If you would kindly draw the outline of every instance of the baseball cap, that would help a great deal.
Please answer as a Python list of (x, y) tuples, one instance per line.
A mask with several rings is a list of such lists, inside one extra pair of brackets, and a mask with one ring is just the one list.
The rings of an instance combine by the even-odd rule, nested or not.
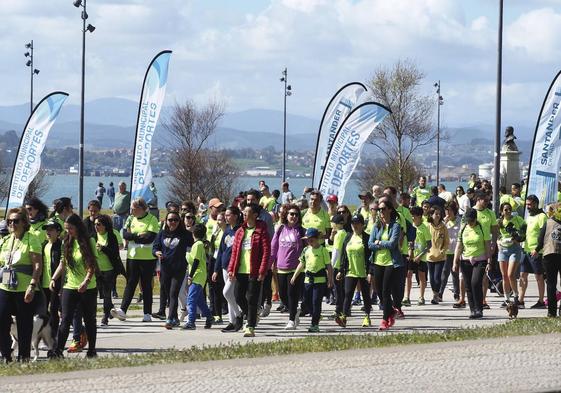
[(51, 219), (45, 223), (41, 228), (44, 230), (51, 228), (54, 228), (61, 232), (62, 230), (62, 228), (59, 222), (53, 219)]
[(344, 216), (341, 214), (336, 214), (332, 217), (331, 221), (332, 223), (337, 225), (339, 224), (343, 224), (344, 222)]
[(359, 199), (372, 199), (374, 198), (372, 193), (370, 192), (363, 192), (358, 195)]
[(309, 228), (306, 230), (305, 237), (306, 238), (308, 238), (319, 237), (320, 233), (319, 233), (318, 229), (314, 228)]
[(351, 219), (351, 223), (355, 224), (358, 223), (365, 225), (364, 224), (364, 217), (362, 215), (358, 214), (356, 215), (354, 215)]
[(210, 207), (217, 207), (215, 208), (222, 206), (223, 204), (220, 200), (219, 198), (211, 198), (208, 205)]
[(338, 197), (336, 195), (332, 194), (331, 194), (327, 196), (326, 201), (329, 203), (338, 203)]

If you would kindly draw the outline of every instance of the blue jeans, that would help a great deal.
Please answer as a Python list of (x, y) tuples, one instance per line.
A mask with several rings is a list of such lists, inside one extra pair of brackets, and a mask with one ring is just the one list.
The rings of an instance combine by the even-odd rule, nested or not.
[(191, 283), (188, 294), (187, 298), (188, 316), (188, 322), (194, 325), (196, 315), (197, 307), (199, 308), (203, 316), (207, 318), (211, 316), (211, 313), (206, 303), (202, 285)]
[(427, 262), (428, 266), (429, 275), (431, 288), (434, 293), (440, 293), (442, 278), (442, 272), (445, 266), (445, 261), (440, 261), (438, 262)]
[(326, 291), (326, 283), (305, 283), (305, 299), (307, 303), (308, 311), (312, 312), (311, 313), (312, 317), (311, 325), (318, 325), (321, 315), (322, 299)]

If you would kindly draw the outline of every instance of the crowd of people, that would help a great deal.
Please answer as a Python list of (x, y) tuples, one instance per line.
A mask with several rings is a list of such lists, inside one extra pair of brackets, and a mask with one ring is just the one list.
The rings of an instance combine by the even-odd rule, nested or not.
[[(373, 305), (382, 310), (378, 330), (386, 331), (405, 315), (406, 306), (443, 303), (447, 288), (451, 288), (454, 308), (469, 308), (469, 318), (478, 320), (489, 306), (486, 299), (490, 286), (503, 295), (505, 309), (524, 308), (529, 273), (536, 277), (539, 299), (530, 308), (545, 308), (549, 317), (558, 316), (557, 278), (561, 270), (561, 204), (555, 203), (542, 210), (535, 195), (525, 196), (523, 187), (514, 183), (509, 193), (502, 187), (498, 217), (490, 207), (492, 189), (489, 182), (472, 177), (466, 190), (459, 185), (453, 194), (442, 185), (428, 188), (425, 176), (420, 178), (418, 186), (400, 194), (395, 187), (375, 185), (358, 196), (360, 203), (356, 210), (340, 203), (336, 195), (323, 195), (318, 191), (307, 187), (301, 197), (295, 197), (286, 183), (272, 193), (263, 180), (258, 187), (241, 193), (228, 205), (216, 197), (207, 201), (201, 196), (196, 201), (168, 202), (162, 222), (143, 198), (132, 199), (123, 182), (111, 198), (112, 215), (101, 214), (102, 194), (88, 203), (88, 217), (78, 217), (68, 197), (56, 198), (50, 211), (42, 201), (32, 197), (20, 208), (10, 209), (0, 227), (0, 351), (4, 362), (12, 361), (10, 330), (14, 323), (18, 331), (18, 360), (29, 361), (34, 315), (46, 315), (56, 344), (48, 354), (50, 358), (62, 358), (64, 350), (75, 353), (87, 348), (87, 357), (96, 357), (97, 297), (104, 299), (100, 327), (107, 326), (113, 318), (124, 321), (139, 286), (142, 300), (142, 321), (162, 320), (164, 329), (197, 330), (199, 320), (206, 330), (220, 324), (222, 333), (243, 331), (244, 337), (254, 337), (260, 324), (265, 324), (274, 302), (278, 302), (277, 312), (287, 314), (286, 330), (298, 329), (301, 317), (310, 316), (309, 333), (320, 332), (320, 323), (335, 323), (344, 329), (352, 315), (360, 315), (364, 329), (372, 326)], [(115, 305), (117, 275), (126, 276), (126, 285), (119, 306)], [(320, 319), (324, 302), (336, 306), (331, 322)], [(159, 309), (153, 313), (153, 283), (159, 279)], [(421, 293), (416, 301), (410, 297), (414, 279)], [(71, 325), (73, 338), (66, 347)], [(122, 250), (126, 248), (126, 261), (121, 260)], [(433, 294), (427, 296), (427, 281)]]

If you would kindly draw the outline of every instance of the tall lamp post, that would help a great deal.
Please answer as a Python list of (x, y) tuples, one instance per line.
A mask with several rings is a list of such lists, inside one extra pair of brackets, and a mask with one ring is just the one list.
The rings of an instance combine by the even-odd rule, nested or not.
[(437, 162), (436, 175), (436, 179), (437, 187), (440, 183), (440, 106), (443, 105), (443, 98), (440, 94), (441, 85), (440, 80), (433, 85), (436, 89), (437, 99)]
[(284, 82), (284, 110), (283, 133), (283, 150), (282, 173), (282, 182), (286, 182), (286, 113), (287, 115), (286, 109), (287, 97), (292, 94), (292, 90), (291, 85), (288, 85), (287, 67), (282, 71), (282, 76), (280, 79), (281, 82)]
[(499, 206), (500, 169), (500, 142), (501, 120), (501, 107), (502, 85), (502, 52), (503, 30), (503, 0), (500, 0), (499, 5), (498, 43), (497, 72), (496, 101), (496, 119), (495, 142), (494, 167), (493, 188), (493, 207), (496, 214), (498, 214)]
[(29, 58), (26, 63), (26, 66), (30, 68), (30, 114), (33, 110), (33, 86), (34, 76), (39, 74), (40, 70), (34, 68), (34, 49), (33, 40), (25, 45), (25, 48), (29, 50), (23, 55)]
[(86, 21), (88, 18), (86, 7), (87, 0), (74, 0), (73, 5), (78, 8), (82, 7), (81, 17), (83, 22), (82, 33), (82, 54), (81, 99), (80, 133), (79, 150), (79, 216), (82, 217), (83, 213), (83, 194), (84, 172), (84, 106), (85, 84), (85, 48), (86, 32), (94, 33), (95, 27), (89, 23), (86, 27)]

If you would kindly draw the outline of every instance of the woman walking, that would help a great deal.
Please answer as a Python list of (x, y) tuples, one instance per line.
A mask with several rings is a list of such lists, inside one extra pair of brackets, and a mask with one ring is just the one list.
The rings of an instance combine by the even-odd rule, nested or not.
[(488, 231), (484, 231), (482, 226), (477, 220), (477, 209), (469, 208), (464, 215), (465, 223), (461, 229), (458, 237), (454, 260), (453, 270), (457, 272), (461, 268), (462, 275), (464, 280), (470, 309), (470, 319), (479, 319), (483, 317), (483, 280), (490, 257), (490, 235)]
[(395, 321), (392, 297), (392, 290), (394, 293), (400, 284), (400, 278), (395, 272), (394, 266), (402, 266), (402, 261), (399, 243), (401, 228), (398, 219), (398, 214), (389, 200), (381, 200), (379, 203), (379, 220), (372, 230), (368, 244), (371, 251), (373, 264), (371, 268), (371, 273), (374, 278), (376, 283), (375, 287), (382, 296), (383, 318), (378, 329), (384, 331), (394, 325)]
[(443, 208), (437, 205), (433, 205), (430, 210), (428, 223), (431, 239), (431, 246), (427, 255), (428, 269), (430, 283), (433, 294), (431, 304), (439, 304), (442, 300), (440, 293), (442, 272), (445, 266), (446, 258), (446, 254), (449, 244), (449, 237), (448, 230), (443, 221), (444, 217), (444, 213)]
[(96, 286), (97, 254), (95, 240), (89, 237), (82, 221), (78, 215), (72, 214), (64, 222), (66, 233), (63, 243), (63, 257), (61, 262), (52, 277), (50, 284), (51, 290), (55, 291), (56, 281), (65, 273), (65, 282), (63, 286), (61, 298), (62, 318), (57, 337), (57, 346), (55, 352), (55, 357), (63, 357), (63, 352), (74, 313), (79, 305), (81, 308), (88, 340), (87, 358), (97, 357), (96, 348), (96, 300), (97, 290)]
[(299, 258), (304, 248), (303, 238), (305, 234), (305, 230), (301, 225), (301, 214), (300, 210), (296, 204), (289, 205), (282, 205), (287, 207), (280, 217), (281, 224), (274, 234), (271, 246), (271, 261), (273, 266), (273, 270), (277, 270), (279, 286), (279, 295), (283, 305), (287, 306), (289, 314), (289, 320), (285, 328), (287, 330), (292, 330), (297, 328), (299, 321), (298, 302), (303, 291), (304, 275), (295, 281), (295, 285), (290, 285), (290, 282), (299, 263)]
[(165, 288), (163, 292), (168, 299), (160, 299), (160, 308), (157, 314), (165, 316), (165, 304), (169, 303), (169, 309), (165, 325), (165, 329), (171, 329), (180, 325), (178, 314), (178, 297), (181, 286), (185, 278), (187, 266), (186, 256), (194, 242), (192, 233), (186, 230), (184, 225), (178, 212), (169, 212), (166, 216), (164, 225), (156, 237), (152, 248), (153, 254), (160, 261), (161, 269), (160, 284)]
[(561, 271), (561, 204), (557, 203), (552, 206), (553, 214), (547, 221), (545, 226), (541, 230), (538, 240), (538, 246), (537, 251), (543, 251), (543, 262), (546, 273), (547, 294), (548, 304), (548, 317), (554, 317), (558, 316), (556, 295), (558, 278)]
[(2, 283), (0, 285), (0, 349), (3, 361), (7, 363), (12, 362), (12, 356), (10, 331), (12, 322), (12, 315), (16, 316), (18, 339), (18, 360), (24, 362), (29, 361), (30, 357), (34, 307), (34, 300), (38, 287), (42, 269), (41, 246), (37, 237), (30, 232), (30, 225), (27, 212), (24, 208), (13, 208), (8, 211), (7, 220), (9, 234), (3, 241), (0, 251), (0, 259)]

